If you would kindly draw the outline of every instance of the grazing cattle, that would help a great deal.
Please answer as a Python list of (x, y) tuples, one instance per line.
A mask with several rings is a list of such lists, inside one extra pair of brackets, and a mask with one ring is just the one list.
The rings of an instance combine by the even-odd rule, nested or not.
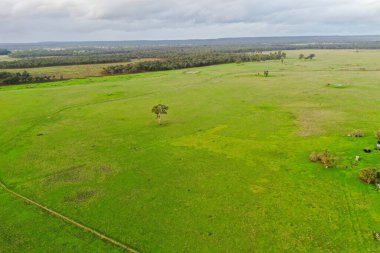
[(355, 159), (355, 161), (359, 162), (358, 161), (360, 160), (360, 156), (356, 156)]
[(371, 153), (373, 151), (370, 149), (366, 148), (362, 150), (366, 153)]

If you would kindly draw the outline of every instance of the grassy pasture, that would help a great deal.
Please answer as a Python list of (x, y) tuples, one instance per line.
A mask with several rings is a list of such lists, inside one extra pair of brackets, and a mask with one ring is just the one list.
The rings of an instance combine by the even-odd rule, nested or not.
[(7, 55), (0, 55), (0, 61), (7, 61), (18, 60), (16, 58), (12, 58)]
[[(359, 169), (369, 166), (380, 167), (380, 152), (363, 153), (362, 148), (375, 146), (373, 132), (380, 127), (380, 51), (361, 51), (357, 53), (352, 50), (332, 51), (288, 51), (289, 58), (284, 63), (270, 62), (231, 64), (183, 70), (108, 77), (100, 77), (41, 84), (0, 87), (0, 177), (10, 188), (74, 219), (145, 252), (380, 252), (380, 245), (372, 237), (372, 232), (380, 230), (380, 195), (370, 186), (362, 184), (357, 178)], [(113, 247), (5, 194), (0, 191), (0, 252), (118, 252)], [(307, 160), (309, 153), (327, 149), (339, 158), (339, 168), (326, 169)], [(159, 103), (170, 105), (169, 114), (163, 117), (163, 125), (157, 126), (150, 108)], [(356, 139), (345, 137), (354, 129), (362, 129), (367, 136)], [(314, 61), (302, 61), (297, 59), (299, 53), (307, 54), (313, 52), (318, 56)], [(351, 165), (356, 154), (363, 158), (357, 167)], [(255, 75), (268, 69), (271, 75), (267, 78)]]

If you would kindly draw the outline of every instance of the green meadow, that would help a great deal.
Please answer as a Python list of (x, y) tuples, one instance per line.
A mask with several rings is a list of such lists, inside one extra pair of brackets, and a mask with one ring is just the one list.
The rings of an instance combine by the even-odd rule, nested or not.
[[(380, 168), (380, 150), (366, 154), (361, 149), (375, 146), (374, 130), (380, 130), (380, 51), (328, 50), (290, 51), (284, 63), (277, 61), (220, 65), (193, 69), (80, 79), (49, 83), (0, 87), (0, 179), (11, 189), (106, 235), (131, 246), (141, 252), (339, 252), (380, 252), (380, 246), (371, 233), (380, 231), (380, 196), (373, 186), (362, 183), (358, 178), (359, 170), (368, 167)], [(121, 252), (121, 250), (0, 190), (0, 252)], [(310, 152), (326, 150), (337, 156), (337, 166), (327, 169), (308, 160)], [(158, 126), (150, 109), (159, 102), (169, 106), (168, 115), (163, 115), (162, 124)], [(354, 129), (362, 129), (366, 135), (362, 138), (346, 137)], [(299, 53), (318, 55), (315, 60), (298, 60)], [(361, 155), (361, 161), (354, 166), (355, 155)], [(269, 69), (268, 78), (261, 74)]]

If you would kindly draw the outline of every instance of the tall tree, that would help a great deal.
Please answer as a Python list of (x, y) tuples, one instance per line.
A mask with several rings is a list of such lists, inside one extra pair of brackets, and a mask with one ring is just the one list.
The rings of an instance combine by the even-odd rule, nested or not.
[(153, 106), (152, 111), (151, 109), (152, 113), (156, 114), (156, 117), (158, 124), (161, 124), (161, 115), (163, 114), (167, 114), (167, 110), (170, 108), (167, 106), (162, 104), (158, 104), (158, 105)]

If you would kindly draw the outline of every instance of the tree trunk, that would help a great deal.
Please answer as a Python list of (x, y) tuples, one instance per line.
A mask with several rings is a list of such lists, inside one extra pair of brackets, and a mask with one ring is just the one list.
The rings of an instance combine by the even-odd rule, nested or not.
[(160, 126), (161, 124), (161, 114), (159, 114), (161, 113), (157, 114), (157, 121)]

